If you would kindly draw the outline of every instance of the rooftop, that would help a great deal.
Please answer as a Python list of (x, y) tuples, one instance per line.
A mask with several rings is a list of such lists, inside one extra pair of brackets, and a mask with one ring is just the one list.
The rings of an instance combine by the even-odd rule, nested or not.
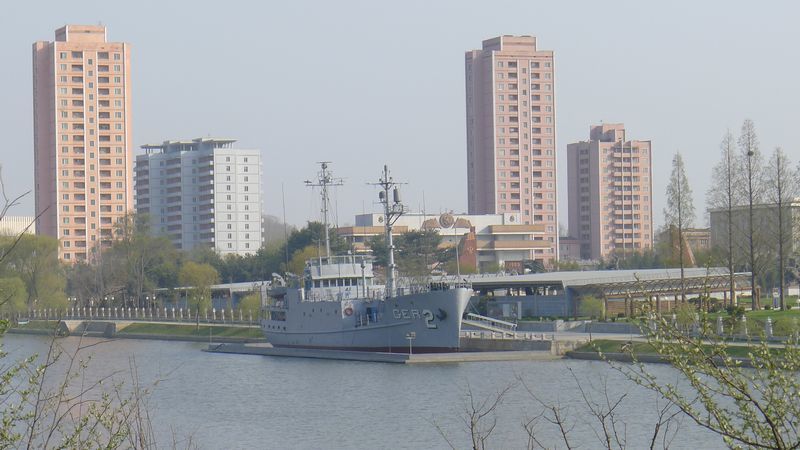
[(203, 148), (230, 148), (231, 144), (236, 143), (235, 139), (207, 137), (203, 138), (197, 138), (190, 140), (179, 140), (165, 141), (160, 144), (146, 144), (139, 146), (148, 153), (159, 152), (166, 153), (180, 151), (194, 151)]
[[(560, 285), (566, 288), (602, 284), (640, 282), (656, 280), (680, 280), (680, 268), (672, 268), (669, 269), (615, 270), (587, 271), (573, 271), (541, 273), (518, 275), (480, 275), (470, 276), (466, 279), (475, 287), (497, 288), (516, 286), (547, 286)], [(728, 274), (727, 268), (684, 268), (684, 278), (704, 278), (724, 275)]]

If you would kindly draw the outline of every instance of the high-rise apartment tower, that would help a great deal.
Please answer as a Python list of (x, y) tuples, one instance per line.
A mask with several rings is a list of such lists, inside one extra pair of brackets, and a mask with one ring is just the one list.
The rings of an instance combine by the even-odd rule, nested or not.
[(68, 25), (57, 30), (53, 42), (41, 41), (33, 44), (34, 153), (35, 165), (35, 205), (37, 217), (36, 232), (60, 239), (59, 257), (66, 261), (80, 261), (90, 259), (104, 247), (110, 246), (114, 235), (114, 225), (133, 208), (133, 190), (130, 73), (130, 45), (125, 43), (108, 42), (104, 26)]
[(483, 42), (482, 49), (466, 52), (466, 105), (469, 214), (482, 214), (518, 213), (523, 224), (544, 225), (545, 235), (540, 248), (532, 249), (532, 258), (547, 264), (558, 258), (557, 193), (555, 83), (553, 51), (537, 50), (536, 38), (531, 36), (500, 36)]
[(651, 141), (627, 140), (624, 124), (604, 124), (590, 127), (590, 140), (568, 144), (568, 169), (569, 233), (580, 241), (580, 254), (582, 259), (593, 259), (606, 258), (613, 254), (623, 258), (627, 253), (653, 247), (653, 235)]
[(232, 139), (200, 138), (188, 141), (167, 141), (162, 144), (142, 146), (146, 153), (136, 156), (136, 213), (149, 216), (152, 232), (157, 235), (167, 236), (178, 249), (187, 250), (200, 246), (214, 249), (222, 254), (243, 254), (254, 253), (261, 247), (262, 221), (261, 155), (259, 150), (236, 149)]

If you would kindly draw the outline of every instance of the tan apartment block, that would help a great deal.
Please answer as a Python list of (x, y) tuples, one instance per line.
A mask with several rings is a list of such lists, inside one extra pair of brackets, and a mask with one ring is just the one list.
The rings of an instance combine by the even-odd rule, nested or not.
[(622, 255), (626, 252), (652, 248), (653, 237), (651, 141), (627, 140), (624, 124), (605, 124), (590, 127), (590, 140), (568, 144), (568, 171), (569, 233), (580, 241), (580, 255), (582, 259), (593, 259), (606, 258), (613, 254)]
[(36, 233), (57, 237), (61, 242), (59, 258), (66, 261), (81, 261), (89, 259), (102, 248), (110, 245), (114, 234), (114, 224), (133, 208), (133, 159), (131, 122), (130, 45), (122, 42), (108, 42), (105, 26), (68, 25), (55, 30), (55, 41), (40, 41), (33, 44), (33, 75), (35, 186)]
[(558, 258), (556, 156), (555, 71), (552, 51), (537, 49), (536, 38), (531, 36), (501, 36), (483, 41), (481, 49), (468, 51), (465, 58), (468, 180), (468, 214), (497, 214), (512, 213), (520, 215), (521, 223), (542, 225), (547, 247), (534, 249), (534, 258), (546, 264)]

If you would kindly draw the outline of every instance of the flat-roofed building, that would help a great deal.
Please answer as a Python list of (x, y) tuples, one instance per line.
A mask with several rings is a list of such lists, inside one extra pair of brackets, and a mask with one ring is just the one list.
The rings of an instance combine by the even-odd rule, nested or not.
[(468, 195), (468, 210), (471, 215), (517, 213), (521, 225), (533, 225), (542, 228), (543, 238), (550, 246), (538, 248), (533, 258), (548, 266), (558, 258), (557, 193), (555, 77), (553, 51), (538, 49), (536, 37), (504, 35), (483, 41), (482, 48), (465, 52)]
[(212, 248), (222, 254), (246, 254), (255, 252), (261, 247), (262, 225), (262, 177), (261, 154), (259, 150), (234, 148), (234, 139), (199, 138), (186, 141), (166, 141), (162, 144), (142, 145), (145, 152), (136, 157), (136, 213), (149, 215), (152, 233), (167, 236), (178, 249), (189, 250), (197, 246)]
[(651, 141), (626, 140), (626, 131), (623, 124), (604, 124), (590, 127), (590, 140), (569, 144), (567, 148), (569, 233), (580, 241), (580, 258), (595, 260), (615, 254), (652, 248), (654, 238), (652, 200)]
[[(410, 231), (433, 230), (442, 236), (443, 245), (450, 246), (456, 245), (465, 240), (474, 240), (474, 263), (479, 270), (497, 265), (513, 270), (522, 270), (522, 262), (540, 259), (542, 254), (550, 247), (550, 243), (546, 238), (545, 225), (520, 223), (520, 215), (516, 213), (474, 215), (446, 213), (442, 214), (424, 214), (412, 213), (402, 215), (394, 225), (393, 232), (398, 235)], [(383, 214), (362, 214), (356, 216), (354, 226), (337, 228), (337, 233), (348, 241), (356, 252), (369, 252), (368, 241), (374, 236), (384, 235)], [(459, 259), (464, 262), (464, 258)]]
[(111, 245), (114, 238), (114, 225), (133, 209), (133, 157), (131, 119), (130, 45), (122, 42), (108, 42), (105, 26), (83, 25), (67, 25), (55, 31), (55, 41), (40, 41), (33, 44), (34, 157), (36, 232), (60, 239), (59, 258), (66, 261), (84, 261)]
[(24, 233), (31, 234), (35, 234), (36, 229), (35, 222), (35, 218), (32, 216), (4, 216), (0, 221), (0, 235), (7, 236), (15, 236)]

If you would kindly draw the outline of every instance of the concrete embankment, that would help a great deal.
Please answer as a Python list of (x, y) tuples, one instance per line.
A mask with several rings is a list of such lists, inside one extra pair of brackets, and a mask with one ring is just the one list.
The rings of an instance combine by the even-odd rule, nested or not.
[(548, 352), (555, 355), (563, 356), (566, 352), (573, 350), (584, 343), (584, 340), (535, 340), (513, 339), (489, 339), (462, 337), (460, 341), (460, 348), (461, 352), (493, 352), (516, 351), (529, 351)]
[(243, 336), (222, 336), (216, 335), (232, 331), (246, 330), (246, 328), (217, 326), (211, 327), (210, 337), (204, 330), (200, 334), (187, 332), (187, 330), (194, 331), (194, 325), (162, 324), (149, 324), (150, 327), (163, 332), (129, 332), (125, 330), (134, 324), (138, 326), (141, 322), (107, 321), (91, 321), (65, 320), (59, 322), (31, 328), (22, 326), (8, 329), (9, 333), (20, 334), (56, 336), (60, 337), (69, 336), (78, 336), (101, 337), (111, 339), (139, 339), (194, 342), (209, 342), (212, 338), (214, 342), (235, 343), (250, 343), (267, 342), (263, 337)]
[(523, 361), (560, 359), (560, 356), (554, 355), (547, 351), (509, 351), (441, 353), (419, 354), (389, 353), (353, 351), (273, 347), (269, 344), (210, 344), (207, 352), (217, 353), (240, 354), (305, 358), (387, 363), (404, 364), (422, 364), (453, 363), (491, 361)]
[[(628, 353), (621, 353), (613, 352), (600, 354), (596, 352), (576, 351), (568, 351), (565, 356), (572, 359), (592, 360), (597, 361), (609, 361), (629, 363), (635, 362), (633, 356)], [(669, 364), (670, 362), (667, 358), (656, 354), (637, 354), (635, 358), (637, 362), (655, 364)], [(752, 362), (749, 358), (733, 357), (731, 359), (739, 362), (740, 367), (753, 367)], [(722, 358), (714, 358), (719, 364), (723, 364)]]

